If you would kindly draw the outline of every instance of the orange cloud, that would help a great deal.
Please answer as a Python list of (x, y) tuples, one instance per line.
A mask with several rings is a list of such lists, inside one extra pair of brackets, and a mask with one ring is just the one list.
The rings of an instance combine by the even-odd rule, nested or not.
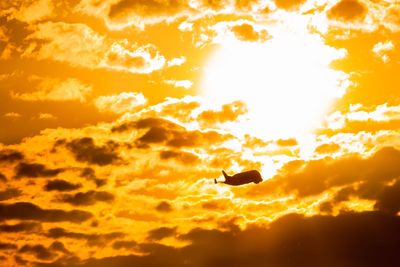
[(144, 106), (147, 102), (146, 98), (144, 97), (142, 93), (128, 92), (124, 92), (116, 95), (102, 96), (96, 98), (94, 103), (99, 110), (105, 112), (113, 112), (119, 114), (128, 112), (132, 112)]
[(252, 25), (244, 23), (240, 25), (236, 25), (232, 27), (232, 31), (239, 40), (246, 41), (265, 41), (269, 37), (267, 32), (265, 30), (263, 31), (258, 32), (254, 29)]
[[(13, 98), (25, 101), (77, 101), (84, 102), (86, 101), (86, 97), (93, 89), (89, 86), (84, 84), (78, 80), (73, 78), (69, 78), (65, 80), (62, 80), (50, 78), (32, 77), (32, 81), (38, 81), (37, 90), (29, 93), (18, 93), (12, 92), (11, 95)], [(42, 114), (41, 119), (45, 118)]]
[(52, 0), (30, 0), (28, 1), (10, 1), (10, 3), (6, 3), (6, 7), (1, 7), (4, 8), (0, 14), (5, 14), (10, 19), (14, 18), (27, 23), (37, 22), (45, 19), (49, 18), (54, 15), (54, 11), (55, 7)]
[(305, 0), (276, 0), (274, 1), (277, 7), (280, 8), (288, 10), (293, 10), (298, 8), (307, 1)]
[(334, 19), (348, 21), (362, 20), (365, 16), (368, 10), (364, 5), (357, 0), (341, 0), (328, 11), (328, 17), (332, 19)]
[(35, 58), (40, 60), (49, 59), (68, 63), (74, 66), (79, 66), (93, 69), (96, 68), (102, 68), (137, 73), (149, 73), (163, 68), (166, 64), (166, 60), (157, 50), (152, 44), (140, 46), (125, 39), (116, 41), (107, 38), (97, 33), (85, 24), (70, 24), (62, 22), (46, 22), (38, 25), (35, 31), (27, 37), (31, 42), (23, 54), (22, 57)]

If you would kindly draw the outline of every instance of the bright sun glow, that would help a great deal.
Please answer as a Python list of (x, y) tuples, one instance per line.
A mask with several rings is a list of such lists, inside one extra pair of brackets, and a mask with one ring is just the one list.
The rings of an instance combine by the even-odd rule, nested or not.
[(229, 36), (221, 39), (219, 48), (214, 52), (207, 63), (204, 74), (202, 88), (205, 96), (217, 103), (228, 102), (239, 99), (247, 103), (249, 110), (246, 122), (235, 129), (239, 133), (249, 132), (256, 135), (269, 138), (296, 136), (309, 132), (317, 126), (336, 98), (341, 96), (344, 92), (347, 77), (344, 73), (330, 68), (330, 63), (344, 55), (343, 51), (327, 46), (317, 34), (311, 34), (306, 30), (281, 28), (269, 31), (273, 38), (263, 43), (251, 42), (243, 42)]

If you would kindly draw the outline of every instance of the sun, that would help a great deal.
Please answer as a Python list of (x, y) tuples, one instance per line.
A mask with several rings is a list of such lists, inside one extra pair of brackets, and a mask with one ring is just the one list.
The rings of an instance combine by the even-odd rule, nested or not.
[(310, 132), (317, 127), (336, 99), (344, 94), (346, 86), (347, 75), (340, 71), (332, 69), (330, 66), (333, 61), (344, 56), (344, 51), (336, 49), (325, 44), (321, 36), (309, 32), (305, 27), (282, 26), (269, 31), (272, 37), (267, 41), (262, 43), (241, 41), (231, 36), (227, 36), (219, 41), (219, 46), (209, 58), (205, 67), (202, 82), (202, 95), (215, 103), (224, 103), (236, 100), (244, 101), (247, 105), (249, 112), (245, 120), (234, 127), (236, 131), (249, 133), (266, 138), (272, 138), (295, 137)]

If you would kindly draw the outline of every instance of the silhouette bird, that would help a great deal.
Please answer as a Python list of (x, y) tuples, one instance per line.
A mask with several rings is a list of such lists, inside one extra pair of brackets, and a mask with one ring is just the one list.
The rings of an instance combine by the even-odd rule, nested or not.
[(224, 170), (222, 172), (224, 176), (225, 180), (226, 181), (217, 181), (217, 179), (214, 179), (215, 184), (219, 183), (223, 183), (234, 186), (242, 185), (250, 183), (254, 183), (257, 184), (263, 181), (263, 180), (260, 173), (256, 170), (252, 170), (239, 173), (236, 174), (232, 176), (227, 175)]

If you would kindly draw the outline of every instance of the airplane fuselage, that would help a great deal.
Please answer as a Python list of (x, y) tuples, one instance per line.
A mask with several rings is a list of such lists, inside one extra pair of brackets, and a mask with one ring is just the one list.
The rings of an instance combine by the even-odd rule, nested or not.
[(256, 170), (249, 170), (251, 171), (247, 171), (235, 174), (236, 175), (231, 176), (225, 175), (227, 174), (223, 172), (224, 174), (225, 180), (223, 183), (234, 186), (242, 185), (250, 183), (255, 183), (257, 184), (263, 181), (263, 180), (260, 173)]

